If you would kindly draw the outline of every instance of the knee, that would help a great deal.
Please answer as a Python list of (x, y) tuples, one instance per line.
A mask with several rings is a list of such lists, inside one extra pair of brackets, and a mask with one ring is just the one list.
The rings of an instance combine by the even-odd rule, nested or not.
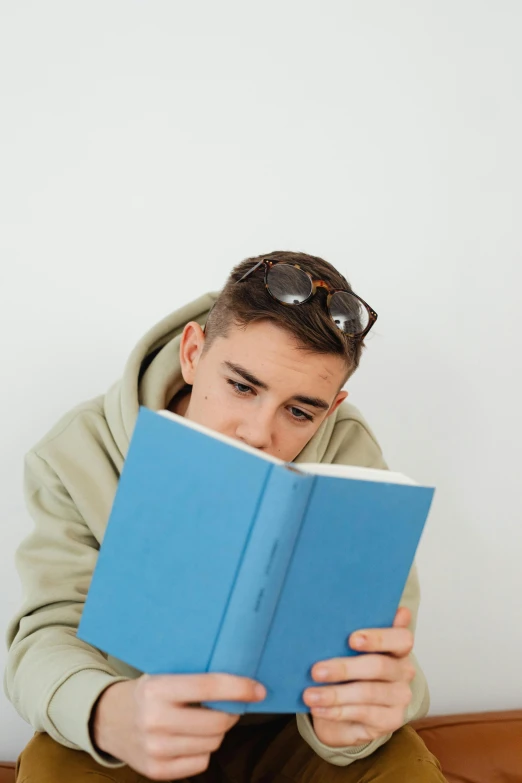
[(103, 783), (113, 780), (112, 771), (103, 768), (88, 754), (82, 751), (68, 748), (55, 741), (47, 733), (37, 732), (19, 756), (16, 771), (16, 783), (69, 783), (73, 780), (77, 783), (103, 781)]

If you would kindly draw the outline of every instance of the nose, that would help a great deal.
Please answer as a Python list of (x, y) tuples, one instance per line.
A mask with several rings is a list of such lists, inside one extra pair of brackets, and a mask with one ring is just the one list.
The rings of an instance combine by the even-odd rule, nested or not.
[(272, 418), (267, 416), (255, 415), (248, 419), (241, 422), (236, 429), (236, 437), (243, 442), (254, 448), (268, 450), (272, 445)]

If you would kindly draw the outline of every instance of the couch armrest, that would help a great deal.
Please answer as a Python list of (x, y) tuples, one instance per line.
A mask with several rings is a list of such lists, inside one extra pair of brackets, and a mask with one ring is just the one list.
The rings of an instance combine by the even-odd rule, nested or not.
[(522, 710), (504, 711), (435, 716), (421, 719), (412, 723), (413, 728), (418, 732), (431, 752), (439, 759), (444, 773), (449, 783), (497, 783), (522, 783)]
[(15, 764), (6, 762), (0, 762), (0, 783), (15, 783)]

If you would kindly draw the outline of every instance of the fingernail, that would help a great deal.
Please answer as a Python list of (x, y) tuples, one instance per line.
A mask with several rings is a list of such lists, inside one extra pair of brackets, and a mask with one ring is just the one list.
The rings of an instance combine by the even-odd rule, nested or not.
[(310, 692), (307, 697), (308, 701), (314, 704), (318, 703), (321, 699), (321, 695), (319, 693), (315, 692)]
[(362, 634), (357, 634), (353, 637), (352, 642), (352, 646), (357, 647), (355, 648), (361, 649), (365, 646), (367, 642), (367, 638), (366, 635)]
[(319, 667), (316, 669), (314, 669), (314, 676), (316, 679), (323, 680), (327, 678), (328, 674), (328, 670), (324, 667)]
[(256, 684), (255, 689), (255, 694), (258, 699), (264, 699), (266, 696), (266, 689), (260, 684)]

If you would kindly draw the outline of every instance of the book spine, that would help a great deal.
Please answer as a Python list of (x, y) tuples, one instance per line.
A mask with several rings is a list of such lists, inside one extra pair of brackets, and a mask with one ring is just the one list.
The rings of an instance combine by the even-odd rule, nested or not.
[[(278, 602), (314, 481), (314, 475), (305, 475), (287, 467), (273, 466), (253, 525), (219, 634), (209, 661), (208, 671), (255, 677), (267, 637)], [(236, 713), (242, 713), (248, 710), (247, 703), (231, 702), (206, 702), (205, 706)]]

